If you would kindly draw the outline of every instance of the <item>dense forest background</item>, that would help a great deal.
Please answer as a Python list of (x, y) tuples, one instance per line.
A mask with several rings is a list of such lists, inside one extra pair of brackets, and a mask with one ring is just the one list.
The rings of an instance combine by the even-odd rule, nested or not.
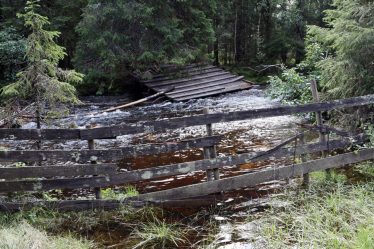
[[(241, 69), (254, 68), (259, 65), (277, 65), (282, 69), (277, 76), (270, 77), (274, 96), (281, 95), (286, 101), (297, 99), (298, 103), (309, 99), (303, 92), (308, 80), (317, 79), (326, 97), (334, 98), (374, 93), (374, 3), (370, 0), (170, 0), (166, 1), (156, 0), (79, 0), (73, 1), (51, 0), (42, 0), (39, 9), (40, 14), (49, 18), (47, 29), (62, 32), (56, 39), (59, 45), (65, 48), (66, 56), (59, 62), (58, 66), (65, 69), (73, 69), (85, 75), (84, 82), (77, 87), (81, 94), (101, 94), (116, 93), (131, 80), (133, 75), (141, 75), (149, 69), (170, 63), (181, 65), (194, 62), (209, 62)], [(25, 58), (27, 39), (30, 31), (16, 13), (24, 13), (26, 0), (0, 0), (0, 84), (3, 86), (15, 81), (17, 72), (27, 65)]]

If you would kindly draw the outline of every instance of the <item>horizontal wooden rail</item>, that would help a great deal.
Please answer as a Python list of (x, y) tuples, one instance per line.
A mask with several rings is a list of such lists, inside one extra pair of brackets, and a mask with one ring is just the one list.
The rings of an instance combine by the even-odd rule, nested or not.
[[(343, 149), (355, 143), (348, 141), (335, 140), (328, 143), (317, 143), (295, 148), (281, 148), (275, 151), (272, 150), (264, 152), (240, 154), (240, 155), (221, 157), (190, 162), (176, 164), (126, 172), (122, 172), (107, 176), (71, 178), (65, 179), (56, 179), (42, 180), (38, 179), (0, 182), (0, 193), (23, 191), (46, 191), (54, 189), (71, 189), (93, 187), (106, 187), (125, 184), (133, 182), (153, 179), (170, 176), (185, 174), (196, 171), (202, 171), (210, 169), (222, 168), (226, 166), (232, 166), (269, 159), (271, 157), (288, 157), (294, 155), (307, 154), (327, 150)], [(361, 144), (362, 140), (355, 142)]]
[(358, 97), (345, 99), (328, 102), (315, 103), (295, 106), (286, 106), (265, 108), (234, 112), (209, 114), (163, 120), (158, 121), (146, 122), (136, 125), (122, 125), (89, 129), (44, 129), (40, 130), (34, 129), (0, 129), (0, 139), (25, 140), (31, 139), (38, 140), (65, 140), (81, 139), (85, 140), (94, 139), (108, 139), (123, 135), (140, 133), (163, 132), (169, 129), (176, 129), (185, 127), (235, 121), (261, 118), (281, 116), (301, 113), (305, 113), (330, 110), (374, 104), (374, 95), (369, 95)]
[(80, 139), (80, 135), (81, 129), (40, 129), (42, 130), (34, 129), (16, 129), (12, 128), (10, 129), (2, 128), (0, 131), (0, 139), (17, 140), (71, 140), (75, 140)]
[(356, 152), (343, 154), (335, 156), (303, 163), (289, 166), (261, 171), (228, 178), (220, 180), (191, 185), (167, 190), (144, 194), (143, 194), (136, 198), (139, 200), (159, 200), (168, 199), (166, 200), (188, 198), (207, 195), (223, 191), (227, 191), (254, 186), (271, 181), (291, 178), (301, 176), (308, 173), (328, 169), (336, 168), (351, 164), (374, 159), (374, 149), (366, 149)]
[(0, 211), (5, 212), (25, 211), (37, 207), (45, 208), (50, 210), (67, 211), (90, 210), (98, 209), (109, 210), (117, 209), (122, 206), (132, 205), (132, 207), (139, 208), (149, 204), (148, 202), (129, 200), (120, 201), (116, 200), (64, 200), (62, 201), (43, 201), (20, 203), (4, 203), (0, 202)]
[(320, 111), (326, 111), (336, 109), (374, 104), (374, 94), (365, 96), (327, 102), (316, 103), (294, 106), (286, 106), (265, 108), (234, 112), (209, 114), (203, 115), (197, 115), (189, 117), (176, 118), (165, 120), (143, 123), (142, 126), (125, 126), (127, 125), (108, 127), (96, 128), (88, 130), (82, 130), (81, 137), (84, 139), (103, 138), (114, 137), (131, 133), (148, 132), (162, 132), (170, 129), (174, 129), (192, 126), (203, 125), (214, 123), (228, 122), (235, 121), (261, 118), (281, 116), (302, 113), (306, 113)]
[(32, 192), (47, 191), (57, 189), (70, 189), (89, 188), (105, 186), (110, 186), (109, 182), (109, 178), (106, 176), (91, 176), (89, 177), (84, 177), (52, 179), (40, 180), (41, 179), (28, 180), (12, 181), (8, 181), (0, 182), (0, 193), (23, 192)]
[(195, 148), (201, 148), (207, 146), (213, 146), (221, 142), (222, 136), (213, 136), (209, 137), (206, 137), (186, 140), (178, 142), (171, 142), (156, 144), (137, 145), (125, 147), (120, 147), (115, 149), (99, 150), (40, 150), (20, 150), (10, 151), (8, 150), (0, 151), (0, 162), (24, 162), (47, 161), (68, 161), (85, 163), (89, 161), (94, 157), (98, 160), (109, 161), (107, 160), (114, 161), (129, 157), (134, 157), (144, 155), (150, 155), (173, 152)]
[(0, 168), (0, 179), (11, 180), (15, 179), (30, 178), (40, 178), (63, 177), (69, 177), (91, 175), (110, 175), (114, 174), (117, 170), (117, 166), (114, 164), (90, 164), (86, 165), (59, 166), (49, 166), (27, 167), (20, 167), (4, 168)]
[(49, 210), (64, 211), (73, 211), (92, 210), (97, 209), (112, 210), (117, 209), (121, 207), (126, 207), (139, 208), (150, 205), (157, 206), (174, 208), (177, 207), (184, 207), (188, 206), (189, 208), (207, 206), (212, 206), (217, 202), (216, 198), (207, 198), (205, 197), (197, 199), (198, 198), (179, 200), (148, 201), (143, 201), (131, 200), (125, 199), (121, 201), (117, 200), (100, 199), (92, 200), (94, 199), (78, 200), (66, 200), (46, 201), (20, 202), (0, 202), (0, 212), (8, 212), (25, 211), (30, 210), (34, 208), (44, 208)]

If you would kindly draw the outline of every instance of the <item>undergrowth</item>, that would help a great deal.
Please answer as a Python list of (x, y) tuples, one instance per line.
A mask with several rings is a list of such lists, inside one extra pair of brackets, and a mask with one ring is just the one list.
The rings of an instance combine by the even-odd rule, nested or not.
[(346, 175), (334, 173), (330, 180), (326, 180), (323, 172), (319, 172), (311, 174), (311, 184), (308, 190), (292, 189), (287, 190), (281, 197), (275, 197), (292, 204), (282, 208), (272, 207), (264, 216), (265, 223), (261, 229), (261, 236), (265, 237), (268, 248), (309, 248), (354, 249), (374, 249), (374, 183), (372, 180), (374, 175), (373, 166), (373, 162), (368, 162), (359, 165), (356, 170), (372, 181), (364, 181), (354, 184), (348, 184)]

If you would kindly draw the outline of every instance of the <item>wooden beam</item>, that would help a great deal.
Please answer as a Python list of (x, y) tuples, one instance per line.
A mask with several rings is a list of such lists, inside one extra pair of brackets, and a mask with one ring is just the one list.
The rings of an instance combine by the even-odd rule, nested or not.
[(40, 129), (42, 130), (34, 129), (0, 129), (0, 139), (15, 140), (69, 140), (73, 140), (80, 139), (80, 129)]
[(286, 106), (265, 108), (234, 112), (209, 114), (205, 115), (196, 115), (189, 117), (176, 118), (172, 119), (150, 122), (145, 122), (141, 125), (135, 126), (128, 126), (124, 125), (118, 126), (97, 128), (89, 130), (81, 130), (81, 136), (83, 139), (96, 138), (108, 138), (122, 135), (146, 132), (163, 132), (169, 129), (175, 129), (192, 126), (203, 125), (211, 123), (217, 123), (256, 119), (261, 118), (281, 116), (290, 115), (300, 113), (306, 113), (318, 111), (324, 111), (359, 106), (374, 104), (374, 95), (368, 95), (364, 96), (328, 102), (314, 103), (295, 106)]
[(301, 176), (308, 173), (322, 170), (336, 168), (351, 164), (374, 159), (374, 149), (367, 149), (357, 152), (349, 153), (317, 160), (311, 161), (304, 163), (256, 172), (209, 182), (186, 186), (167, 190), (144, 194), (143, 194), (136, 198), (138, 200), (145, 200), (149, 201), (154, 200), (192, 198), (190, 197), (202, 196), (223, 191), (227, 191), (254, 186), (271, 181)]
[(114, 161), (129, 157), (133, 157), (143, 155), (149, 155), (173, 152), (175, 151), (186, 150), (194, 148), (201, 148), (207, 146), (212, 146), (218, 143), (222, 138), (222, 136), (213, 136), (209, 137), (205, 137), (187, 140), (179, 142), (173, 143), (172, 142), (160, 144), (150, 144), (140, 145), (104, 150), (51, 150), (47, 151), (43, 150), (30, 150), (0, 151), (0, 162), (24, 162), (47, 161), (68, 161), (84, 163), (90, 161), (91, 157), (95, 157), (99, 160), (109, 160)]
[(116, 185), (126, 184), (132, 182), (141, 181), (170, 176), (185, 174), (196, 171), (201, 171), (222, 168), (226, 166), (232, 166), (269, 159), (271, 157), (284, 157), (309, 153), (319, 152), (328, 148), (332, 150), (340, 148), (344, 148), (352, 144), (351, 142), (338, 140), (323, 144), (319, 143), (307, 145), (303, 147), (298, 147), (295, 152), (295, 148), (283, 148), (276, 151), (271, 150), (266, 152), (242, 154), (234, 156), (219, 157), (212, 159), (195, 161), (151, 168), (147, 169), (124, 172), (117, 173), (113, 175), (109, 175), (104, 177), (78, 178), (41, 180), (40, 179), (30, 180), (0, 182), (0, 192), (4, 193), (22, 191), (45, 191), (55, 189), (72, 189), (92, 187), (106, 187)]
[(65, 211), (69, 211), (90, 210), (99, 209), (110, 210), (117, 209), (122, 206), (131, 205), (132, 207), (139, 208), (148, 204), (146, 202), (129, 200), (120, 201), (116, 200), (65, 200), (61, 201), (41, 201), (21, 203), (6, 203), (0, 202), (0, 211), (5, 212), (10, 212), (25, 211), (30, 210), (37, 207), (45, 208), (49, 210)]
[(8, 181), (0, 182), (0, 193), (25, 192), (34, 192), (47, 191), (57, 189), (71, 189), (88, 188), (95, 187), (110, 186), (108, 177), (100, 176), (94, 176), (89, 177), (69, 178), (60, 179), (56, 179), (38, 180), (40, 179), (30, 180)]
[(4, 168), (0, 168), (0, 179), (11, 180), (15, 179), (30, 178), (43, 178), (62, 177), (60, 176), (69, 177), (91, 175), (110, 175), (114, 174), (117, 170), (117, 166), (114, 164), (88, 164), (86, 165), (58, 166), (49, 166), (27, 167), (18, 167)]
[(242, 77), (237, 77), (232, 79), (226, 80), (221, 80), (217, 81), (207, 84), (200, 85), (198, 86), (185, 89), (177, 91), (170, 92), (169, 94), (166, 94), (166, 96), (173, 98), (188, 96), (197, 94), (205, 92), (207, 90), (212, 90), (221, 89), (224, 85), (238, 81), (242, 79)]
[(197, 75), (205, 73), (214, 72), (216, 72), (223, 69), (218, 68), (214, 66), (209, 66), (205, 67), (200, 67), (192, 69), (173, 71), (175, 72), (166, 72), (162, 74), (151, 75), (154, 77), (152, 79), (146, 80), (141, 80), (140, 82), (144, 84), (149, 83), (160, 81), (168, 80), (170, 79), (174, 79), (179, 76), (190, 76)]
[[(205, 85), (209, 83), (225, 80), (229, 80), (237, 77), (239, 76), (233, 75), (226, 75), (222, 76), (216, 77), (212, 79), (207, 79), (199, 81), (195, 81), (190, 83), (185, 83), (181, 85), (175, 85), (175, 90), (174, 92), (181, 90), (188, 89), (193, 87)], [(157, 88), (152, 88), (155, 89), (159, 89)], [(163, 88), (158, 88), (161, 89), (165, 89)]]
[(163, 132), (169, 129), (175, 129), (192, 126), (203, 125), (211, 123), (216, 123), (237, 121), (280, 116), (302, 113), (306, 113), (318, 111), (323, 111), (374, 104), (374, 95), (364, 96), (328, 102), (315, 103), (296, 106), (286, 106), (266, 108), (243, 111), (223, 113), (218, 113), (203, 115), (198, 115), (187, 117), (177, 118), (152, 122), (144, 122), (138, 125), (121, 125), (109, 127), (103, 127), (91, 129), (44, 129), (39, 131), (35, 129), (0, 129), (0, 139), (23, 140), (31, 139), (36, 140), (42, 139), (45, 140), (58, 140), (81, 139), (85, 140), (92, 139), (99, 139), (114, 138), (123, 135), (150, 132)]
[(158, 87), (165, 87), (188, 82), (195, 82), (196, 80), (200, 80), (207, 79), (219, 76), (228, 75), (232, 75), (232, 74), (226, 71), (224, 71), (220, 69), (215, 72), (209, 73), (203, 73), (192, 77), (188, 76), (184, 78), (182, 78), (171, 80), (167, 80), (158, 82), (154, 82), (146, 83), (146, 86), (149, 87), (153, 88)]

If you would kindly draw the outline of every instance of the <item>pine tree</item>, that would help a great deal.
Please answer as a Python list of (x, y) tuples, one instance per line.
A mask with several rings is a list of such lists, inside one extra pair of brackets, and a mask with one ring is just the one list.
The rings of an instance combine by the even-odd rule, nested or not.
[(50, 108), (56, 107), (58, 103), (74, 103), (78, 102), (75, 87), (70, 83), (78, 83), (82, 81), (82, 75), (73, 71), (65, 71), (58, 68), (58, 63), (66, 55), (63, 47), (59, 46), (55, 42), (60, 33), (56, 31), (47, 31), (44, 27), (50, 24), (48, 18), (37, 13), (39, 6), (39, 0), (27, 1), (24, 14), (18, 14), (18, 17), (24, 21), (24, 25), (31, 30), (26, 42), (26, 58), (27, 66), (21, 71), (17, 75), (18, 80), (2, 88), (1, 93), (1, 97), (9, 100), (8, 102), (14, 104), (21, 100), (25, 100), (31, 102), (35, 102), (37, 106), (37, 116), (39, 116), (46, 104)]

